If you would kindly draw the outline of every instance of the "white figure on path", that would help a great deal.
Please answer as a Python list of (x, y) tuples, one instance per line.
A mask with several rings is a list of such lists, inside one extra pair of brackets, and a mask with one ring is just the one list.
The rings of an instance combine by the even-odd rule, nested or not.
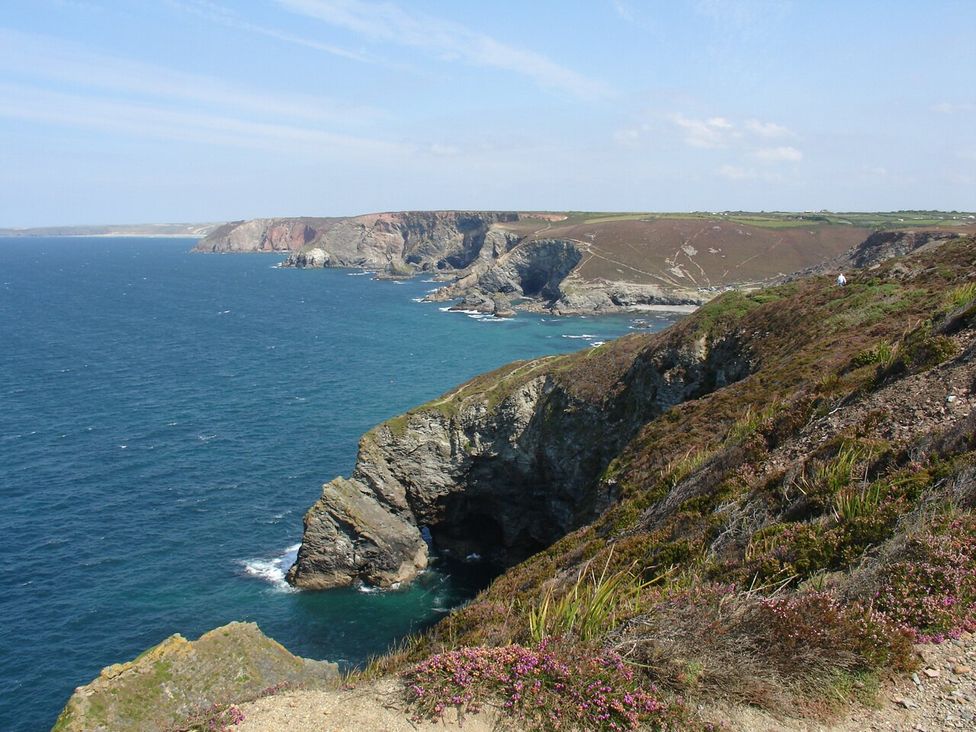
[(843, 273), (840, 273), (837, 278), (836, 283), (837, 281), (837, 285), (842, 287), (846, 285), (847, 281), (846, 278)]

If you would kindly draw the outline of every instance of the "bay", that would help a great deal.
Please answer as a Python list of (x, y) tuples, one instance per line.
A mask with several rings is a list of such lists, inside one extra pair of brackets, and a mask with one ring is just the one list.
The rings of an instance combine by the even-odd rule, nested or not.
[(318, 496), (322, 482), (352, 470), (359, 436), (378, 422), (443, 393), (461, 381), (512, 360), (581, 348), (640, 328), (659, 329), (671, 323), (674, 316), (556, 318), (522, 314), (513, 320), (477, 319), (416, 301), (437, 284), (419, 278), (403, 282), (378, 281), (349, 270), (280, 270), (273, 255), (194, 256), (190, 239), (54, 238), (0, 240), (0, 730), (47, 730), (75, 686), (88, 682), (107, 664), (127, 660), (176, 631), (190, 638), (231, 620), (251, 620), (294, 653), (354, 665), (435, 619), (473, 593), (485, 579), (477, 570), (445, 572), (443, 562), (408, 589), (386, 592), (292, 592), (280, 581), (301, 536), (302, 515)]

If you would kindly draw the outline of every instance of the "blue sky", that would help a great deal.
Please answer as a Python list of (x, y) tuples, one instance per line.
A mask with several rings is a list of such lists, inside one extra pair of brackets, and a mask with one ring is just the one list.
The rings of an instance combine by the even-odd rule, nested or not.
[(842, 0), (538, 0), (471, 2), (420, 0), (4, 0), (0, 7), (0, 226), (218, 220), (276, 215), (346, 215), (381, 210), (460, 208), (615, 210), (877, 210), (925, 208), (976, 209), (976, 3)]

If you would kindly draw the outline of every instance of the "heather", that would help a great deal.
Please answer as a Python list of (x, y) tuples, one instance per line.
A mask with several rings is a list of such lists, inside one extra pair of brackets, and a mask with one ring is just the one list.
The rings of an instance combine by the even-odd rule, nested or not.
[(976, 517), (970, 514), (953, 517), (942, 517), (926, 530), (913, 533), (905, 538), (902, 550), (883, 566), (883, 578), (875, 599), (875, 607), (894, 621), (910, 629), (920, 641), (941, 642), (962, 632), (976, 630)]
[[(667, 373), (669, 379), (698, 379), (700, 390), (643, 424), (594, 478), (594, 495), (606, 491), (616, 498), (600, 515), (509, 570), (480, 595), (387, 662), (389, 669), (434, 658), (441, 673), (452, 653), (483, 655), (517, 647), (536, 653), (540, 641), (588, 649), (592, 659), (619, 658), (637, 686), (650, 692), (666, 709), (706, 707), (718, 699), (819, 719), (855, 699), (869, 700), (885, 677), (917, 666), (914, 642), (937, 642), (976, 628), (976, 421), (972, 393), (976, 383), (976, 310), (972, 306), (976, 243), (960, 240), (850, 276), (847, 289), (815, 277), (757, 293), (726, 295), (649, 343), (630, 338), (560, 362), (553, 378), (578, 380), (568, 387), (577, 398), (605, 404), (616, 420), (627, 417), (618, 404), (675, 362), (669, 355), (689, 341), (738, 361), (713, 375)], [(472, 692), (433, 685), (425, 703), (448, 705), (457, 694), (471, 710), (490, 699), (510, 699), (510, 689), (495, 681)]]
[(680, 706), (662, 702), (653, 686), (644, 683), (618, 654), (611, 652), (590, 653), (547, 641), (532, 646), (512, 645), (492, 648), (463, 648), (434, 655), (416, 666), (406, 677), (407, 689), (419, 716), (439, 719), (448, 706), (456, 707), (461, 718), (468, 712), (477, 712), (486, 704), (495, 702), (520, 729), (552, 730), (577, 728), (591, 730), (676, 729), (681, 716)]

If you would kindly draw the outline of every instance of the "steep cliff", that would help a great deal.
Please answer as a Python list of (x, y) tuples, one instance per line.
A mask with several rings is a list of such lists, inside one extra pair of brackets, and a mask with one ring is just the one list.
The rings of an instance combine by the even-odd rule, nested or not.
[[(899, 259), (854, 279), (848, 288), (837, 288), (827, 280), (810, 279), (750, 295), (732, 292), (714, 300), (689, 319), (659, 335), (633, 335), (582, 353), (517, 363), (478, 378), (432, 402), (380, 426), (363, 437), (353, 478), (332, 481), (306, 516), (305, 539), (288, 579), (300, 587), (328, 587), (363, 581), (384, 586), (409, 579), (426, 566), (426, 533), (432, 546), (462, 556), (475, 553), (504, 567), (513, 565), (597, 518), (620, 500), (625, 484), (620, 466), (660, 465), (653, 446), (641, 433), (666, 428), (659, 417), (686, 403), (702, 403), (707, 395), (720, 392), (714, 399), (752, 403), (751, 391), (764, 385), (767, 400), (794, 399), (791, 385), (818, 378), (887, 331), (900, 333), (943, 296), (925, 247), (912, 258)], [(946, 347), (939, 335), (917, 335), (926, 348)], [(957, 259), (972, 251), (970, 239), (966, 247), (951, 250)], [(963, 274), (942, 263), (947, 277)], [(710, 430), (712, 417), (693, 428)], [(668, 435), (669, 444), (689, 434)]]
[(290, 267), (362, 267), (396, 275), (410, 274), (415, 271), (452, 271), (464, 269), (483, 256), (492, 256), (507, 245), (505, 239), (488, 236), (496, 223), (518, 221), (518, 214), (513, 212), (420, 211), (371, 214), (347, 218), (261, 219), (227, 224), (200, 242), (196, 251), (213, 252), (269, 251), (293, 253), (284, 265)]
[(652, 307), (682, 307), (699, 305), (727, 287), (756, 286), (795, 271), (821, 263), (865, 239), (871, 229), (825, 220), (792, 219), (781, 215), (649, 214), (620, 214), (513, 212), (416, 211), (372, 214), (345, 218), (258, 219), (224, 225), (200, 242), (196, 251), (215, 252), (257, 251), (287, 253), (286, 267), (358, 267), (378, 271), (381, 276), (402, 277), (424, 271), (452, 283), (429, 298), (438, 301), (459, 300), (462, 307), (511, 316), (513, 309), (544, 309), (561, 314), (616, 311)]
[(686, 326), (652, 338), (636, 335), (582, 354), (518, 362), (468, 383), (434, 401), (378, 427), (363, 437), (352, 480), (339, 478), (324, 486), (322, 496), (306, 515), (304, 540), (288, 580), (303, 588), (325, 588), (360, 581), (385, 586), (410, 579), (426, 566), (427, 546), (421, 535), (425, 529), (433, 546), (461, 557), (474, 553), (505, 568), (550, 545), (566, 533), (593, 520), (616, 499), (612, 485), (597, 485), (597, 478), (642, 424), (685, 400), (694, 399), (748, 375), (754, 366), (749, 350), (735, 330), (715, 335)]

